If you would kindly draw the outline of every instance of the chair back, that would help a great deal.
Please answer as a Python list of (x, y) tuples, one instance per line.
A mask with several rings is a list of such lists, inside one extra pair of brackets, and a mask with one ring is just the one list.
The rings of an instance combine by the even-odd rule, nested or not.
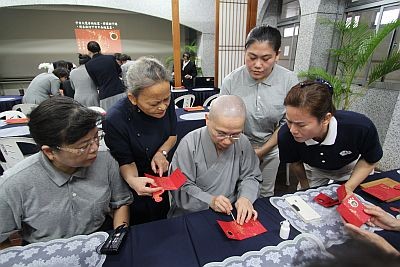
[(34, 109), (39, 105), (36, 104), (17, 104), (12, 107), (12, 110), (19, 111), (25, 114), (26, 115), (30, 114), (33, 110)]
[(22, 152), (18, 144), (19, 143), (25, 143), (32, 144), (36, 145), (36, 144), (33, 139), (34, 138), (22, 137), (4, 137), (0, 138), (0, 151), (5, 159), (5, 163), (0, 164), (3, 168), (5, 170), (12, 167), (17, 163), (24, 159), (25, 157)]
[(203, 106), (204, 107), (210, 106), (211, 102), (219, 96), (219, 94), (216, 94), (212, 95), (209, 97), (204, 101)]
[(25, 114), (20, 111), (12, 110), (7, 110), (9, 111), (4, 111), (0, 113), (0, 119), (5, 119), (5, 120), (17, 118), (27, 118)]
[(183, 100), (183, 104), (182, 106), (183, 108), (188, 107), (192, 107), (194, 103), (195, 99), (195, 95), (191, 94), (187, 94), (182, 96), (181, 96), (177, 98), (174, 100), (175, 104), (175, 106), (178, 102)]

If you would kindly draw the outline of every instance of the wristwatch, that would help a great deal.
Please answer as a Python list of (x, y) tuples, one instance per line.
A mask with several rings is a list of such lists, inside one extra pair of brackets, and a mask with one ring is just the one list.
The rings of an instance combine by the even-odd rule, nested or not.
[(167, 151), (165, 150), (160, 150), (162, 151), (158, 151), (165, 157), (169, 156), (168, 155)]

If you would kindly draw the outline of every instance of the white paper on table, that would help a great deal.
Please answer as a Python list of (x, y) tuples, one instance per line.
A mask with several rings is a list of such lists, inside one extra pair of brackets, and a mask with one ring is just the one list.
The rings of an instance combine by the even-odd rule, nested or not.
[(191, 113), (180, 115), (180, 119), (185, 120), (200, 120), (205, 119), (205, 114), (209, 112), (198, 112), (196, 113)]
[(29, 127), (27, 126), (20, 126), (16, 127), (12, 127), (8, 128), (0, 129), (0, 137), (12, 137), (21, 136), (30, 135)]
[(12, 97), (10, 98), (0, 98), (0, 102), (5, 101), (9, 101), (16, 100), (16, 98)]

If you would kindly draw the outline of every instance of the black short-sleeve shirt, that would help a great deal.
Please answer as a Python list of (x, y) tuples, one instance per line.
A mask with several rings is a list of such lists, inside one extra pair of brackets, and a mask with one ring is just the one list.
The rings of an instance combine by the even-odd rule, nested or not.
[(282, 163), (291, 163), (301, 161), (313, 167), (328, 170), (336, 170), (341, 168), (355, 160), (360, 156), (368, 162), (373, 163), (378, 162), (382, 157), (383, 153), (376, 128), (370, 119), (363, 115), (355, 112), (341, 110), (336, 112), (334, 116), (337, 122), (337, 132), (335, 142), (331, 145), (325, 145), (321, 144), (311, 145), (307, 145), (303, 143), (296, 142), (286, 124), (281, 127), (278, 134), (278, 143), (280, 159)]
[(177, 120), (175, 112), (174, 104), (172, 100), (163, 118), (155, 118), (147, 115), (131, 103), (127, 97), (117, 102), (107, 113), (104, 125), (105, 134), (105, 142), (114, 158), (117, 160), (120, 166), (134, 162), (136, 163), (140, 177), (145, 173), (152, 173), (150, 164), (153, 156), (164, 142), (171, 136), (175, 136)]

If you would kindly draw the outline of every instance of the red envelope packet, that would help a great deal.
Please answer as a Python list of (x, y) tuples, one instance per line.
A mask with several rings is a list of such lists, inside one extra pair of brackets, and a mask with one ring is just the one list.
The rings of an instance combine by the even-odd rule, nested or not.
[(184, 110), (189, 112), (190, 111), (201, 111), (205, 110), (204, 107), (200, 106), (197, 106), (193, 107), (187, 107), (183, 108)]
[(255, 220), (250, 220), (249, 222), (242, 225), (237, 224), (236, 221), (228, 221), (230, 222), (217, 220), (217, 222), (224, 232), (226, 236), (230, 239), (241, 240), (256, 236), (262, 233), (268, 232), (267, 231), (267, 230), (258, 220), (254, 221)]
[(345, 219), (345, 221), (359, 227), (363, 224), (369, 220), (370, 216), (363, 211), (365, 207), (357, 197), (353, 194), (352, 195), (340, 204), (337, 208), (337, 210), (341, 216)]
[(337, 188), (337, 194), (339, 202), (343, 202), (341, 201), (346, 197), (347, 193), (345, 187), (345, 185), (343, 184)]
[(400, 190), (393, 188), (385, 184), (381, 183), (370, 187), (364, 188), (362, 190), (379, 199), (383, 201), (389, 200), (390, 199), (395, 198), (400, 196)]
[(5, 120), (5, 123), (8, 124), (24, 124), (29, 122), (29, 118), (11, 118), (13, 119), (9, 119)]
[[(162, 197), (160, 195), (166, 190), (175, 190), (179, 188), (185, 183), (187, 179), (185, 175), (183, 174), (179, 168), (178, 168), (169, 176), (163, 177), (155, 176), (148, 174), (144, 174), (146, 177), (151, 178), (154, 180), (157, 185), (157, 187), (161, 187), (164, 189), (163, 190), (153, 193), (153, 197), (156, 202), (158, 202), (162, 201)], [(152, 189), (156, 186), (151, 185)]]
[(333, 199), (327, 195), (323, 193), (319, 193), (314, 199), (317, 203), (325, 207), (331, 207), (340, 204), (339, 200), (337, 199)]

